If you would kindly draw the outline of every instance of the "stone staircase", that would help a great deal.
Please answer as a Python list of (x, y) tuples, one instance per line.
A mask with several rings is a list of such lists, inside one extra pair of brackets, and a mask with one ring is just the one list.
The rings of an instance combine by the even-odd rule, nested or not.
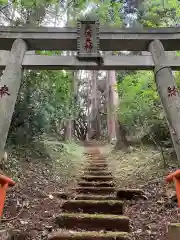
[(129, 233), (130, 229), (129, 222), (129, 218), (123, 215), (123, 201), (116, 198), (116, 190), (114, 185), (112, 173), (108, 171), (108, 165), (105, 159), (103, 158), (98, 150), (95, 149), (88, 154), (88, 166), (84, 170), (84, 174), (78, 183), (76, 190), (77, 196), (72, 200), (67, 200), (62, 207), (63, 212), (56, 218), (56, 222), (60, 228), (59, 232), (52, 233), (48, 239), (51, 240), (66, 240), (70, 239), (77, 240), (130, 240), (131, 238)]

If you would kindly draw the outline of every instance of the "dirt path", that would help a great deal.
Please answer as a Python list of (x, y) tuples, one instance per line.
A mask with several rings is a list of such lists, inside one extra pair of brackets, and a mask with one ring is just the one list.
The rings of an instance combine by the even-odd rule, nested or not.
[[(116, 199), (116, 190), (114, 186), (114, 178), (112, 173), (108, 169), (108, 164), (105, 158), (104, 159), (97, 148), (92, 148), (88, 150), (87, 159), (87, 165), (84, 170), (84, 174), (78, 182), (78, 187), (75, 189), (76, 193), (76, 198), (65, 201), (62, 207), (63, 211), (60, 215), (56, 217), (56, 222), (59, 228), (58, 231), (49, 236), (49, 240), (63, 240), (67, 239), (84, 240), (100, 240), (102, 239), (111, 240), (115, 239), (120, 240), (132, 240), (129, 233), (130, 229), (130, 225), (129, 218), (123, 215), (123, 201), (120, 199)], [(121, 193), (119, 191), (119, 198), (121, 197)]]

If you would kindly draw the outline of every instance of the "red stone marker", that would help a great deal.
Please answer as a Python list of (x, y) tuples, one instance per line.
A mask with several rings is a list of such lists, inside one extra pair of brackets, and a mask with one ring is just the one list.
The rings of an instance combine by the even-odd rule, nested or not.
[(169, 182), (169, 183), (174, 181), (176, 189), (176, 193), (178, 202), (179, 209), (180, 207), (180, 170), (176, 170), (176, 171), (170, 174), (166, 177), (166, 181)]
[(0, 175), (0, 218), (2, 217), (4, 205), (6, 197), (6, 194), (8, 187), (11, 187), (15, 185), (15, 182), (11, 179), (6, 176), (2, 175)]

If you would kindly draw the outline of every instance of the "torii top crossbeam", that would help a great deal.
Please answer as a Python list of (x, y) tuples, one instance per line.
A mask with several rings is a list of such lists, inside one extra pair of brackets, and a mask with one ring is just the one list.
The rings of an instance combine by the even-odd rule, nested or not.
[[(147, 51), (148, 49), (149, 43), (153, 40), (157, 39), (161, 41), (166, 51), (180, 50), (180, 28), (167, 28), (147, 29), (143, 30), (135, 29), (127, 28), (129, 29), (121, 29), (107, 28), (101, 27), (99, 36), (100, 44), (100, 50), (105, 51), (120, 51), (124, 50), (133, 51)], [(19, 27), (15, 28), (9, 27), (0, 28), (0, 50), (10, 50), (15, 39), (19, 38), (23, 39), (27, 42), (29, 50), (71, 50), (69, 51), (77, 50), (77, 28), (27, 28)]]

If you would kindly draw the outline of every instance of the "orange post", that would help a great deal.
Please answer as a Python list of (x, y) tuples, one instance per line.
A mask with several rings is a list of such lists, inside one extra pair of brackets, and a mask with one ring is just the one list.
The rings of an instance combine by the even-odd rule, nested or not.
[(170, 174), (166, 177), (166, 181), (169, 182), (169, 183), (174, 181), (176, 189), (176, 193), (178, 202), (179, 209), (180, 207), (180, 170), (176, 170), (176, 171)]
[(9, 186), (11, 187), (15, 185), (15, 182), (11, 179), (3, 175), (0, 175), (0, 186), (1, 184), (0, 189), (0, 218), (2, 217), (4, 205), (6, 197), (6, 193)]

